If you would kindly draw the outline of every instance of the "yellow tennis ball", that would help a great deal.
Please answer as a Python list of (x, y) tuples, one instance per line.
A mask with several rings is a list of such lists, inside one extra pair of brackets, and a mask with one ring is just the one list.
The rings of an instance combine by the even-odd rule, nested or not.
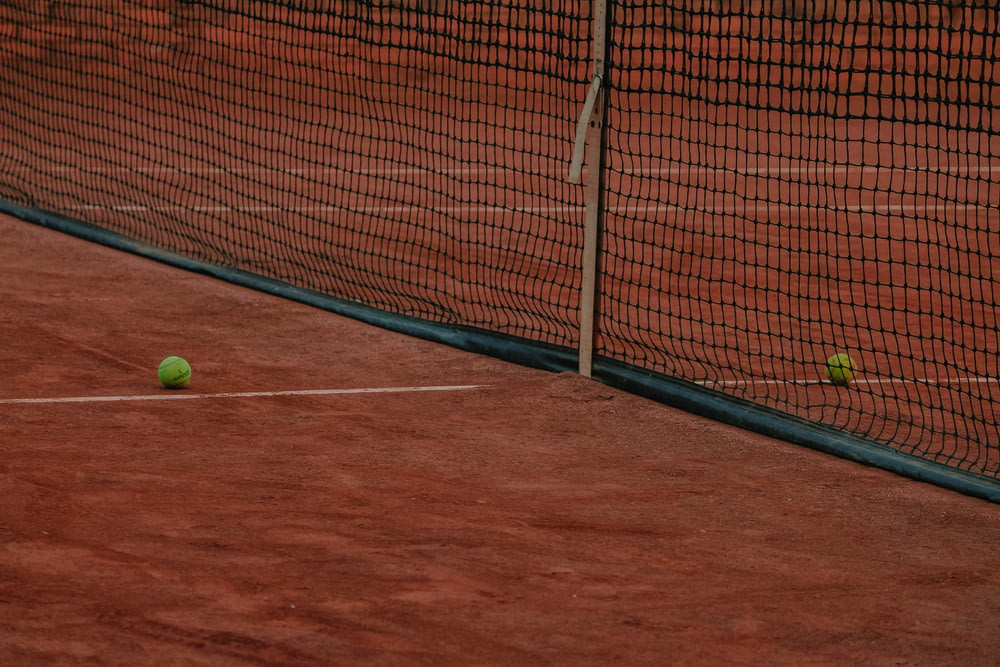
[(157, 376), (160, 381), (165, 387), (173, 389), (183, 388), (189, 383), (192, 373), (191, 367), (185, 359), (177, 356), (167, 356), (159, 365), (157, 372)]
[(826, 361), (825, 372), (828, 379), (832, 384), (840, 386), (847, 386), (854, 380), (857, 369), (855, 362), (847, 353), (839, 353), (832, 356)]

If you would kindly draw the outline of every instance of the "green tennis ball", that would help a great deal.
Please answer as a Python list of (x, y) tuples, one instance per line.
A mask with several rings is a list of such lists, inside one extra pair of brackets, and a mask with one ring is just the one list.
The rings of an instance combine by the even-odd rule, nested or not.
[(167, 388), (176, 389), (185, 387), (191, 379), (192, 371), (190, 364), (183, 358), (176, 356), (167, 356), (159, 365), (157, 372), (157, 376), (161, 383)]
[(832, 356), (826, 361), (825, 372), (828, 379), (832, 384), (840, 386), (847, 386), (854, 380), (857, 369), (855, 362), (847, 353), (839, 353)]

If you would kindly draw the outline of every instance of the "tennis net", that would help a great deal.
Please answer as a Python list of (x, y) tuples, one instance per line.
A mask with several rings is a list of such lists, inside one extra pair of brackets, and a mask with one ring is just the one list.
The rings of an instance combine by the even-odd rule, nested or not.
[[(991, 3), (648, 1), (515, 0), (508, 2), (303, 0), (287, 2), (81, 0), (7, 3), (0, 11), (0, 197), (19, 210), (48, 211), (193, 260), (435, 326), (459, 328), (575, 354), (581, 343), (581, 305), (593, 298), (595, 377), (655, 378), (682, 394), (729, 402), (929, 463), (994, 486), (1000, 475), (997, 301), (1000, 249), (1000, 77), (997, 15)], [(582, 185), (566, 178), (597, 55), (601, 61), (600, 131), (588, 135), (604, 149), (600, 164), (585, 164)], [(584, 294), (584, 225), (594, 206), (600, 228), (595, 295)], [(837, 351), (852, 354), (860, 369), (849, 389), (824, 382), (823, 362)], [(606, 31), (606, 52), (595, 54), (595, 26)]]

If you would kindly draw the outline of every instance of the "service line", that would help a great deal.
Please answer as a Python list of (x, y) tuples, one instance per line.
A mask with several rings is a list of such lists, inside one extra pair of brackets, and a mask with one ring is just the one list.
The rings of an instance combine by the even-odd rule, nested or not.
[(387, 393), (428, 392), (459, 391), (483, 388), (489, 385), (452, 385), (450, 386), (429, 386), (339, 389), (322, 389), (304, 390), (198, 394), (179, 390), (166, 390), (162, 393), (149, 395), (57, 397), (0, 399), (0, 404), (41, 404), (86, 403), (145, 401), (190, 400), (228, 398), (245, 398), (291, 396), (313, 396), (359, 394)]
[[(901, 378), (882, 378), (872, 379), (858, 378), (853, 381), (851, 385), (867, 385), (871, 386), (905, 384), (916, 384), (945, 386), (967, 384), (971, 385), (1000, 383), (1000, 378), (992, 377)], [(798, 379), (785, 379), (776, 378), (772, 379), (728, 380), (701, 380), (693, 383), (710, 388), (737, 388), (755, 386), (770, 386), (793, 385), (803, 386), (818, 385), (830, 385), (829, 380), (815, 379), (810, 380)]]
[[(461, 205), (423, 205), (372, 206), (326, 205), (285, 207), (273, 205), (238, 206), (122, 205), (99, 206), (95, 205), (76, 205), (65, 207), (65, 211), (112, 211), (120, 213), (215, 214), (235, 213), (240, 214), (354, 214), (386, 217), (417, 213), (421, 214), (430, 213), (464, 216), (498, 216), (521, 215), (549, 216), (567, 214), (582, 214), (585, 209), (583, 205), (540, 206), (536, 207), (465, 204)], [(864, 214), (931, 219), (936, 215), (947, 214), (989, 213), (991, 209), (989, 204), (979, 203), (923, 205), (884, 203), (880, 204), (845, 204), (826, 206), (802, 204), (754, 201), (719, 205), (705, 203), (689, 206), (666, 204), (607, 206), (606, 213), (625, 217), (684, 214), (741, 217), (749, 215), (828, 213)]]
[[(844, 164), (817, 161), (799, 165), (748, 164), (736, 167), (686, 164), (665, 167), (643, 166), (636, 168), (610, 169), (611, 173), (624, 176), (676, 176), (687, 175), (774, 176), (880, 174), (900, 172), (918, 174), (989, 177), (1000, 173), (1000, 164), (918, 164), (909, 166)], [(334, 174), (357, 176), (392, 177), (416, 175), (483, 176), (514, 171), (512, 167), (500, 166), (446, 167), (440, 166), (415, 166), (374, 168), (343, 166), (315, 166), (300, 168), (276, 166), (270, 167), (217, 166), (203, 167), (190, 167), (130, 165), (116, 165), (111, 167), (60, 166), (49, 169), (49, 173), (68, 173), (79, 172), (109, 174), (138, 173), (160, 175), (177, 174), (200, 175), (223, 174), (240, 176), (244, 175), (277, 174), (321, 178)], [(538, 170), (530, 172), (518, 172), (525, 176), (555, 177), (564, 176), (563, 171)], [(37, 173), (40, 169), (35, 166), (18, 166), (10, 168), (13, 173)]]

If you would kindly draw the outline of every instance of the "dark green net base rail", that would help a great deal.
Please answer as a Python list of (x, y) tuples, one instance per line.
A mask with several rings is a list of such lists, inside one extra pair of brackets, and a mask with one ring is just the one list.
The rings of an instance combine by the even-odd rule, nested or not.
[[(596, 379), (721, 419), (994, 500), (1000, 487), (997, 297), (1000, 272), (1000, 70), (996, 8), (988, 4), (845, 2), (609, 2), (604, 106), (606, 131), (594, 346)], [(579, 114), (591, 80), (592, 6), (584, 2), (132, 2), (10, 2), (0, 9), (0, 196), (9, 212), (107, 243), (436, 340), (555, 370), (571, 368), (579, 347), (585, 187), (566, 181)], [(822, 362), (841, 350), (855, 356), (862, 372), (848, 389), (823, 382)]]

